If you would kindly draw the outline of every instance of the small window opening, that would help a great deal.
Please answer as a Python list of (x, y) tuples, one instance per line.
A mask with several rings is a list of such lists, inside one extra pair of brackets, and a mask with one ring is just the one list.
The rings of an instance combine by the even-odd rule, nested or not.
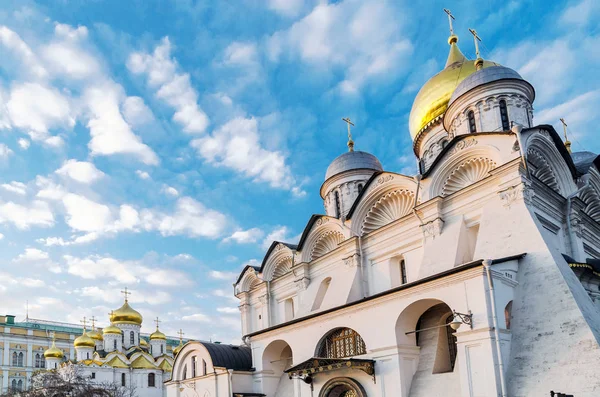
[(508, 116), (507, 105), (505, 100), (500, 100), (499, 102), (499, 106), (502, 125), (502, 130), (506, 131), (510, 130), (509, 120)]
[(469, 126), (469, 131), (470, 133), (474, 133), (477, 131), (475, 122), (475, 118), (474, 111), (470, 110), (467, 114)]

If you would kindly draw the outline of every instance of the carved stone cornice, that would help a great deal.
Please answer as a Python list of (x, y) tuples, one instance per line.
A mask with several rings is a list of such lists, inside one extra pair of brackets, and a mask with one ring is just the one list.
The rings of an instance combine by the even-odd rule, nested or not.
[(442, 233), (443, 226), (444, 222), (442, 218), (437, 218), (420, 226), (423, 233), (425, 239), (430, 239), (428, 238), (434, 239)]
[(357, 253), (354, 254), (344, 259), (343, 258), (344, 265), (351, 268), (354, 267), (358, 266), (360, 263), (360, 255)]
[(534, 195), (534, 191), (529, 184), (525, 183), (522, 183), (512, 186), (498, 192), (498, 194), (503, 202), (503, 205), (509, 210), (513, 204), (517, 202), (523, 201), (527, 205), (531, 205), (533, 200)]
[(305, 277), (303, 277), (303, 278), (295, 280), (294, 281), (294, 282), (296, 289), (298, 292), (305, 291), (310, 283), (310, 279)]

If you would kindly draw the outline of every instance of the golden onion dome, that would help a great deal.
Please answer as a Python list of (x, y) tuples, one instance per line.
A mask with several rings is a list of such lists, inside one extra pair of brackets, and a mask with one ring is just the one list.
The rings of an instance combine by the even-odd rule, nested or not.
[(52, 358), (61, 359), (65, 356), (64, 355), (63, 351), (59, 349), (55, 346), (55, 343), (53, 339), (52, 346), (44, 352), (44, 357), (47, 359)]
[(115, 334), (120, 335), (122, 334), (122, 330), (112, 324), (111, 325), (106, 327), (102, 330), (104, 335), (109, 334)]
[(149, 345), (147, 341), (145, 339), (141, 338), (140, 339), (140, 346), (144, 347), (148, 347)]
[(159, 331), (157, 327), (156, 331), (151, 334), (150, 337), (151, 340), (157, 339), (166, 340), (166, 335), (160, 331)]
[[(447, 108), (452, 94), (458, 85), (467, 77), (476, 71), (474, 60), (468, 60), (462, 53), (456, 44), (458, 40), (457, 36), (452, 35), (449, 39), (450, 50), (445, 68), (426, 82), (419, 91), (413, 103), (409, 119), (409, 128), (411, 137), (415, 142), (422, 131), (431, 123), (441, 119)], [(484, 61), (483, 68), (496, 65), (494, 62)]]
[(93, 339), (97, 341), (103, 341), (103, 338), (102, 333), (95, 329), (91, 330), (93, 331), (88, 332), (88, 336)]
[(183, 344), (181, 340), (180, 341), (180, 342), (178, 346), (173, 349), (173, 355), (175, 356), (180, 352), (184, 345)]
[(88, 336), (87, 332), (84, 330), (83, 334), (75, 339), (74, 341), (74, 345), (76, 348), (79, 347), (91, 347), (91, 348), (95, 347), (95, 342), (92, 338)]
[(111, 322), (117, 324), (129, 324), (142, 325), (143, 318), (141, 314), (129, 306), (128, 302), (126, 299), (124, 303), (118, 310), (113, 311), (110, 317)]

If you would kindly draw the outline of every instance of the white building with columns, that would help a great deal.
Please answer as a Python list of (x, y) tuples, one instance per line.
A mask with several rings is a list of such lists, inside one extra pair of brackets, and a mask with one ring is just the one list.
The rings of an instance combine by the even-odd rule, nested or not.
[(412, 107), (409, 126), (419, 170), (415, 177), (386, 171), (374, 155), (354, 150), (354, 143), (328, 167), (320, 192), (326, 213), (310, 216), (299, 243), (273, 242), (260, 267), (245, 267), (234, 287), (240, 304), (244, 346), (228, 347), (251, 355), (241, 364), (213, 358), (209, 344), (188, 343), (175, 360), (172, 380), (166, 383), (168, 397), (258, 396), (277, 397), (432, 397), (507, 397), (549, 396), (552, 391), (587, 397), (600, 396), (600, 378), (597, 367), (600, 362), (600, 157), (590, 152), (571, 153), (552, 126), (534, 124), (534, 87), (513, 70), (489, 61), (466, 59), (457, 46), (458, 38), (452, 34), (446, 67), (421, 87)]

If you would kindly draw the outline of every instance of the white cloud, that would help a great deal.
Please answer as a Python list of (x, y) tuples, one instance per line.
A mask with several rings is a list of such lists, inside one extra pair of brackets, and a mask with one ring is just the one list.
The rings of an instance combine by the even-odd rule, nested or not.
[(300, 236), (289, 236), (290, 230), (285, 226), (280, 226), (276, 228), (264, 238), (261, 248), (264, 250), (268, 249), (274, 241), (277, 241), (291, 243), (296, 243), (299, 239)]
[(598, 20), (594, 18), (600, 11), (600, 3), (595, 0), (582, 0), (582, 1), (567, 8), (561, 15), (560, 22), (570, 27), (575, 26), (582, 27), (582, 28), (587, 26), (591, 20)]
[[(49, 68), (54, 74), (77, 80), (89, 79), (99, 74), (101, 69), (100, 65), (96, 58), (86, 51), (81, 48), (81, 42), (87, 38), (87, 28), (81, 25), (77, 28), (73, 28), (68, 25), (57, 24), (55, 28), (55, 35), (57, 39), (44, 46), (41, 51), (42, 56)], [(69, 33), (65, 32), (69, 29)]]
[(176, 111), (172, 119), (182, 126), (183, 130), (188, 133), (204, 133), (209, 123), (208, 117), (198, 105), (198, 94), (191, 84), (189, 73), (178, 73), (178, 65), (175, 59), (171, 57), (171, 43), (166, 36), (155, 49), (152, 54), (137, 52), (130, 55), (127, 64), (128, 69), (135, 74), (146, 74), (149, 86), (156, 90), (156, 97), (164, 101)]
[(27, 262), (33, 262), (44, 261), (49, 260), (49, 254), (46, 252), (38, 249), (32, 248), (26, 248), (23, 254), (18, 255), (13, 261), (18, 263)]
[(69, 159), (55, 172), (59, 175), (68, 177), (78, 182), (86, 184), (90, 184), (101, 178), (105, 175), (102, 171), (98, 170), (92, 162), (78, 161), (74, 159)]
[(178, 190), (170, 186), (164, 185), (161, 191), (166, 195), (173, 197), (178, 197), (179, 195), (179, 194)]
[(297, 16), (302, 9), (304, 4), (304, 0), (269, 0), (268, 4), (269, 8), (273, 10), (278, 13), (287, 17), (292, 17)]
[(92, 256), (85, 258), (79, 258), (69, 255), (65, 255), (64, 258), (67, 265), (67, 273), (86, 279), (111, 278), (120, 282), (134, 284), (140, 280), (136, 275), (135, 267), (129, 263), (119, 261), (113, 258), (107, 257)]
[(239, 314), (239, 309), (234, 307), (221, 307), (217, 308), (217, 310), (218, 312), (228, 314)]
[(54, 216), (49, 206), (45, 201), (35, 200), (33, 202), (27, 205), (23, 205), (12, 202), (0, 202), (0, 223), (12, 223), (19, 229), (23, 230), (28, 229), (32, 226), (37, 226), (48, 227), (54, 225)]
[(105, 230), (112, 220), (111, 210), (108, 206), (93, 201), (83, 196), (71, 193), (68, 193), (64, 196), (63, 201), (67, 214), (65, 218), (68, 225), (75, 230), (87, 232), (95, 232)]
[(28, 71), (34, 76), (38, 78), (43, 78), (47, 76), (47, 72), (43, 66), (42, 66), (34, 53), (28, 45), (23, 41), (19, 35), (5, 26), (0, 26), (0, 44), (7, 48), (16, 54), (27, 68)]
[(220, 212), (206, 208), (204, 205), (190, 197), (183, 197), (177, 200), (175, 213), (169, 214), (158, 211), (144, 210), (141, 213), (142, 224), (146, 230), (158, 230), (164, 235), (186, 234), (193, 237), (202, 237), (215, 238), (221, 235), (227, 223), (227, 218)]
[(13, 152), (6, 144), (0, 143), (0, 158), (5, 158), (14, 153)]
[(25, 129), (29, 129), (33, 131), (30, 135), (33, 140), (42, 141), (48, 137), (48, 130), (55, 128), (72, 128), (75, 123), (75, 118), (68, 99), (55, 88), (47, 87), (38, 83), (18, 83), (13, 86), (10, 93), (10, 97), (6, 105), (10, 119), (13, 125), (19, 128)]
[(258, 54), (256, 44), (252, 43), (237, 42), (233, 42), (225, 49), (224, 54), (224, 63), (227, 65), (248, 65), (253, 64), (257, 62)]
[(7, 191), (20, 195), (26, 195), (26, 190), (27, 188), (25, 184), (20, 182), (12, 181), (13, 182), (2, 184), (1, 183), (0, 187)]
[(259, 239), (265, 234), (261, 229), (257, 228), (253, 228), (246, 230), (238, 230), (232, 233), (233, 234), (222, 241), (227, 242), (234, 241), (241, 244), (252, 243), (256, 242)]
[(303, 61), (314, 66), (320, 70), (340, 70), (344, 76), (338, 87), (345, 93), (357, 93), (368, 79), (392, 76), (410, 64), (407, 60), (412, 52), (412, 44), (404, 36), (400, 29), (403, 24), (402, 15), (384, 2), (373, 0), (364, 2), (350, 1), (331, 3), (320, 3), (305, 17), (292, 25), (288, 30), (276, 32), (269, 40), (268, 45), (271, 59), (276, 60), (283, 55), (288, 55), (293, 58), (299, 58)]
[(136, 170), (135, 172), (137, 176), (141, 179), (145, 180), (150, 179), (150, 176), (148, 172), (139, 170)]
[(196, 322), (207, 322), (211, 321), (209, 317), (205, 315), (200, 313), (195, 313), (197, 314), (186, 315), (181, 318), (183, 321)]
[(0, 235), (0, 240), (4, 239), (4, 236), (1, 232)]
[(210, 136), (193, 140), (191, 144), (205, 160), (214, 165), (230, 168), (256, 180), (262, 182), (267, 182), (271, 187), (286, 189), (294, 189), (295, 181), (290, 169), (285, 162), (285, 157), (281, 152), (267, 150), (261, 146), (260, 141), (257, 122), (255, 118), (250, 119), (238, 117), (228, 122), (217, 130)]
[(574, 132), (574, 136), (582, 136), (588, 127), (587, 125), (590, 119), (590, 115), (595, 113), (596, 109), (600, 106), (600, 90), (595, 90), (584, 93), (554, 106), (542, 109), (535, 114), (536, 122), (544, 124), (552, 124), (558, 131), (562, 131), (562, 125), (560, 121), (560, 117), (565, 117), (570, 131)]
[(85, 100), (90, 111), (90, 118), (87, 125), (90, 131), (91, 139), (88, 145), (92, 155), (103, 155), (126, 154), (133, 155), (146, 164), (155, 165), (159, 163), (157, 155), (134, 134), (129, 125), (123, 118), (120, 111), (120, 104), (125, 98), (123, 87), (111, 81), (104, 81), (88, 88), (85, 93)]
[(18, 141), (18, 144), (22, 150), (27, 150), (30, 146), (30, 141), (24, 138), (20, 138)]
[(150, 123), (154, 118), (152, 112), (146, 105), (141, 97), (135, 96), (130, 96), (125, 99), (122, 106), (123, 115), (128, 123), (134, 126), (140, 126)]
[(232, 272), (227, 272), (221, 271), (213, 270), (209, 272), (210, 277), (217, 280), (229, 280), (233, 282), (236, 278), (238, 275), (238, 273)]
[(19, 284), (26, 287), (35, 288), (39, 288), (44, 286), (45, 284), (43, 280), (28, 278), (23, 278), (19, 279)]

